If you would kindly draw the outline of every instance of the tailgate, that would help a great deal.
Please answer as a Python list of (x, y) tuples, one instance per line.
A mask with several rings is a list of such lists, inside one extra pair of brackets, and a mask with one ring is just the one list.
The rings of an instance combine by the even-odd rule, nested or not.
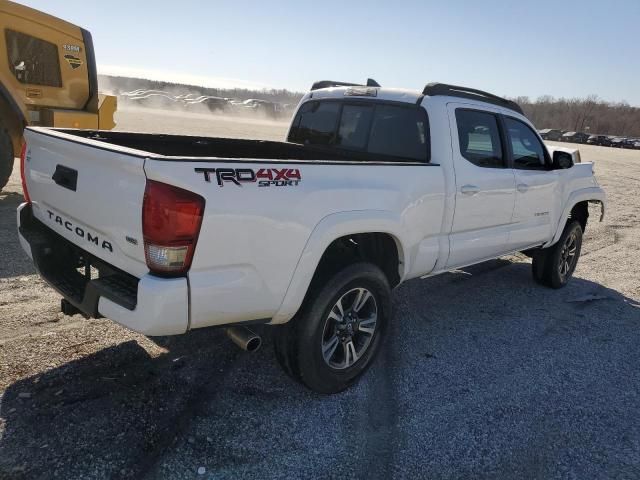
[(111, 145), (47, 129), (27, 128), (25, 132), (27, 147), (25, 174), (27, 189), (33, 205), (33, 215), (44, 224), (77, 246), (110, 264), (138, 278), (148, 272), (145, 259), (142, 230), (142, 208), (146, 179), (144, 171), (145, 158), (143, 152), (127, 151)]

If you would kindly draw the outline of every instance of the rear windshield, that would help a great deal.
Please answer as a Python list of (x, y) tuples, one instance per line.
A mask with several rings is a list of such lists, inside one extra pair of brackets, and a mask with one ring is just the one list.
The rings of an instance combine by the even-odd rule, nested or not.
[(423, 108), (416, 105), (401, 105), (381, 102), (363, 101), (345, 101), (326, 100), (307, 102), (301, 106), (292, 124), (288, 141), (301, 144), (327, 146), (337, 149), (366, 153), (373, 159), (382, 159), (392, 161), (411, 161), (428, 162), (430, 153), (428, 123), (427, 115)]

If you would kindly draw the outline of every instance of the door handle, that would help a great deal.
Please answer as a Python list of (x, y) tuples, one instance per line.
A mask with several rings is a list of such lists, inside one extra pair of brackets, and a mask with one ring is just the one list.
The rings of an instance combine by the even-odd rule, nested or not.
[(523, 184), (521, 183), (517, 185), (517, 191), (521, 193), (524, 193), (528, 191), (529, 187), (527, 184)]
[(77, 170), (72, 169), (63, 165), (57, 164), (56, 168), (52, 177), (53, 181), (58, 185), (64, 188), (68, 189), (72, 191), (76, 191), (77, 185), (77, 180), (78, 174)]
[(474, 185), (463, 185), (460, 190), (462, 194), (467, 195), (471, 195), (471, 196), (476, 194), (480, 191), (479, 187), (478, 187)]

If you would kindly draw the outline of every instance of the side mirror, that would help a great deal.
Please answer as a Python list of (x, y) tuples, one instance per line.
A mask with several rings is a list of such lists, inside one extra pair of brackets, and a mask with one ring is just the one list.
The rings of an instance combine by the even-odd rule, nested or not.
[(553, 154), (553, 169), (566, 169), (571, 168), (574, 164), (573, 160), (572, 155), (566, 152), (562, 151), (555, 151)]

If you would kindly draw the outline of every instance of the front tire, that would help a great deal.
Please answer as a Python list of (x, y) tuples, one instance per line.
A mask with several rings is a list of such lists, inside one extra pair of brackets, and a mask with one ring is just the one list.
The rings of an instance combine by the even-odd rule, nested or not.
[(551, 247), (539, 251), (533, 256), (532, 267), (532, 272), (534, 280), (538, 283), (555, 289), (562, 288), (567, 284), (574, 272), (580, 255), (582, 242), (583, 232), (580, 223), (576, 221), (570, 221), (566, 226), (558, 242)]
[(0, 123), (0, 191), (7, 184), (13, 169), (14, 157), (13, 143), (9, 133), (2, 123)]
[(310, 290), (300, 311), (290, 322), (276, 328), (274, 341), (277, 359), (286, 372), (315, 392), (327, 394), (337, 393), (351, 386), (366, 370), (371, 364), (382, 343), (391, 313), (391, 291), (387, 278), (377, 266), (367, 263), (357, 263), (347, 267)]

